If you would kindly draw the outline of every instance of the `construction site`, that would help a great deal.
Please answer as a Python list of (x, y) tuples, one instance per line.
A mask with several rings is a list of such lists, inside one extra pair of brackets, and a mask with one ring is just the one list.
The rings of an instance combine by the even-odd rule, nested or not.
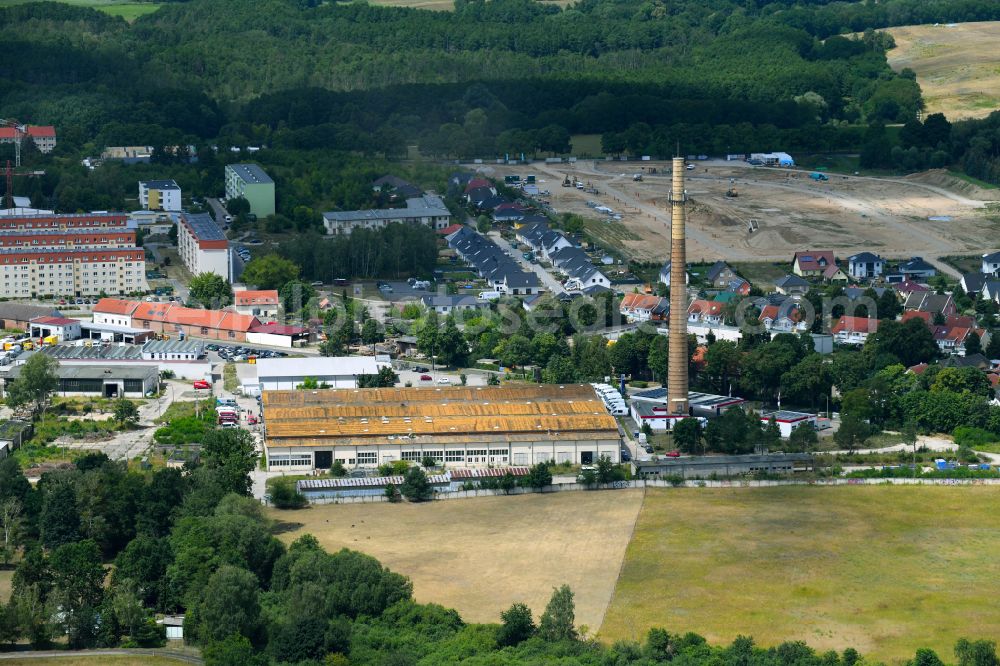
[[(987, 203), (1000, 197), (1000, 192), (982, 189), (937, 170), (896, 179), (814, 172), (805, 169), (751, 166), (742, 161), (705, 160), (686, 164), (688, 261), (763, 261), (788, 259), (797, 250), (818, 246), (845, 255), (866, 250), (890, 257), (922, 256), (931, 260), (944, 255), (977, 254), (994, 249), (1000, 237), (1000, 217)], [(556, 213), (571, 212), (591, 219), (600, 214), (625, 255), (641, 261), (660, 261), (668, 258), (670, 212), (668, 198), (671, 170), (669, 161), (579, 161), (572, 163), (531, 164), (530, 169), (537, 173), (540, 188)], [(496, 176), (526, 171), (524, 165), (487, 167), (483, 170)]]

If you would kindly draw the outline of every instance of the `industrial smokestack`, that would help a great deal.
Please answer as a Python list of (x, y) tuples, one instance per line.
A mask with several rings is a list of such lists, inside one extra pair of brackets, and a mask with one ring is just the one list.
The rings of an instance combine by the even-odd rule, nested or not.
[(672, 414), (688, 414), (688, 399), (689, 385), (688, 366), (686, 268), (686, 245), (685, 214), (686, 194), (684, 186), (685, 160), (681, 157), (674, 157), (672, 163), (672, 187), (669, 197), (671, 209), (671, 257), (670, 286), (669, 345), (668, 388), (668, 411)]

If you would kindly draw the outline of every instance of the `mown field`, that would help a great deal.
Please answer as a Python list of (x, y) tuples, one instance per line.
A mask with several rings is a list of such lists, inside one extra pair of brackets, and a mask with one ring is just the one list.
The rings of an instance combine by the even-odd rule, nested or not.
[(984, 117), (1000, 107), (1000, 53), (995, 46), (1000, 38), (1000, 21), (951, 24), (905, 26), (888, 29), (898, 45), (888, 53), (889, 64), (896, 72), (908, 67), (915, 72), (929, 113), (942, 112), (951, 120)]
[(993, 509), (1000, 491), (990, 487), (853, 487), (823, 488), (799, 487), (764, 489), (648, 491), (600, 637), (604, 641), (642, 637), (651, 626), (662, 626), (673, 632), (695, 631), (713, 642), (727, 643), (740, 634), (753, 636), (759, 644), (772, 645), (788, 640), (803, 640), (818, 649), (856, 648), (865, 656), (889, 662), (911, 658), (918, 647), (931, 647), (947, 661), (957, 637), (992, 638), (1000, 634), (1000, 609), (993, 599), (1000, 568), (994, 553), (1000, 544), (1000, 518)]
[[(160, 3), (152, 2), (122, 2), (118, 0), (58, 0), (66, 4), (90, 7), (115, 16), (120, 16), (130, 23), (140, 16), (154, 12), (160, 7)], [(35, 0), (0, 0), (0, 6), (19, 4)]]
[(429, 504), (364, 504), (315, 506), (305, 510), (272, 512), (272, 516), (281, 522), (280, 538), (288, 543), (306, 532), (314, 535), (326, 549), (333, 551), (345, 547), (368, 553), (393, 570), (411, 577), (417, 601), (438, 603), (458, 610), (466, 621), (499, 622), (499, 613), (515, 602), (525, 602), (540, 616), (554, 587), (568, 583), (576, 594), (576, 622), (596, 631), (607, 607), (642, 499), (640, 490), (610, 493), (566, 493), (442, 501)]

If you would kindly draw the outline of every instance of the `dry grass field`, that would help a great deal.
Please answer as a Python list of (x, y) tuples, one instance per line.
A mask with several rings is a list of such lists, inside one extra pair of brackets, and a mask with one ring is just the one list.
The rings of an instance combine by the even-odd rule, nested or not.
[(5, 666), (42, 666), (46, 664), (61, 666), (177, 666), (188, 662), (164, 657), (147, 655), (124, 656), (104, 655), (85, 656), (75, 655), (71, 656), (49, 656), (30, 658), (1, 658), (0, 662)]
[(662, 626), (673, 632), (694, 631), (717, 643), (728, 643), (738, 634), (751, 635), (762, 645), (801, 639), (818, 649), (855, 647), (866, 656), (890, 662), (911, 658), (918, 647), (931, 647), (947, 661), (957, 637), (993, 638), (1000, 634), (1000, 608), (993, 599), (1000, 568), (995, 554), (1000, 541), (1000, 516), (993, 510), (1000, 492), (990, 487), (854, 487), (825, 488), (797, 487), (764, 489), (648, 491), (610, 608), (598, 637), (605, 641), (642, 637), (650, 626)]
[(576, 594), (576, 621), (596, 632), (612, 593), (642, 498), (640, 490), (619, 492), (567, 493), (443, 501), (428, 504), (376, 504), (322, 505), (299, 511), (273, 512), (273, 517), (292, 528), (279, 536), (288, 543), (304, 533), (314, 534), (324, 547), (331, 550), (345, 547), (368, 553), (393, 570), (412, 578), (416, 599), (456, 608), (467, 621), (499, 622), (499, 613), (515, 602), (525, 602), (540, 616), (554, 587), (567, 582)]
[(929, 113), (942, 112), (951, 120), (984, 117), (994, 110), (1000, 109), (1000, 51), (996, 48), (1000, 35), (1000, 21), (950, 24), (907, 26), (888, 29), (898, 45), (887, 54), (890, 67), (898, 71), (908, 67), (916, 73)]
[[(918, 255), (932, 261), (943, 255), (982, 253), (1000, 243), (1000, 223), (986, 213), (985, 202), (998, 196), (940, 171), (899, 178), (880, 178), (830, 173), (830, 181), (814, 182), (806, 169), (752, 168), (744, 163), (715, 160), (698, 163), (696, 170), (686, 172), (688, 258), (694, 261), (726, 260), (731, 262), (788, 261), (796, 250), (813, 247), (833, 250), (842, 257), (861, 251), (873, 251), (893, 259)], [(660, 261), (668, 257), (670, 213), (666, 202), (670, 165), (663, 162), (624, 163), (607, 161), (580, 160), (572, 164), (535, 164), (531, 166), (483, 166), (478, 169), (491, 176), (534, 173), (556, 212), (575, 212), (610, 228), (597, 238), (614, 241), (625, 255), (639, 260)], [(623, 217), (618, 225), (602, 222), (587, 201), (606, 206)], [(560, 186), (567, 175), (595, 188), (598, 194)], [(749, 235), (746, 222), (756, 219), (759, 230)], [(643, 182), (633, 182), (633, 173), (646, 171)], [(725, 196), (732, 182), (739, 196)]]

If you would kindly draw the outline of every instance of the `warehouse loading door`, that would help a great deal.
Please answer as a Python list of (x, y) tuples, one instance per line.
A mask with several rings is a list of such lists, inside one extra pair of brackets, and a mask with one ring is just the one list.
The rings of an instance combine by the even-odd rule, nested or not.
[(315, 459), (314, 467), (318, 469), (330, 469), (332, 465), (332, 451), (316, 451), (314, 455)]

